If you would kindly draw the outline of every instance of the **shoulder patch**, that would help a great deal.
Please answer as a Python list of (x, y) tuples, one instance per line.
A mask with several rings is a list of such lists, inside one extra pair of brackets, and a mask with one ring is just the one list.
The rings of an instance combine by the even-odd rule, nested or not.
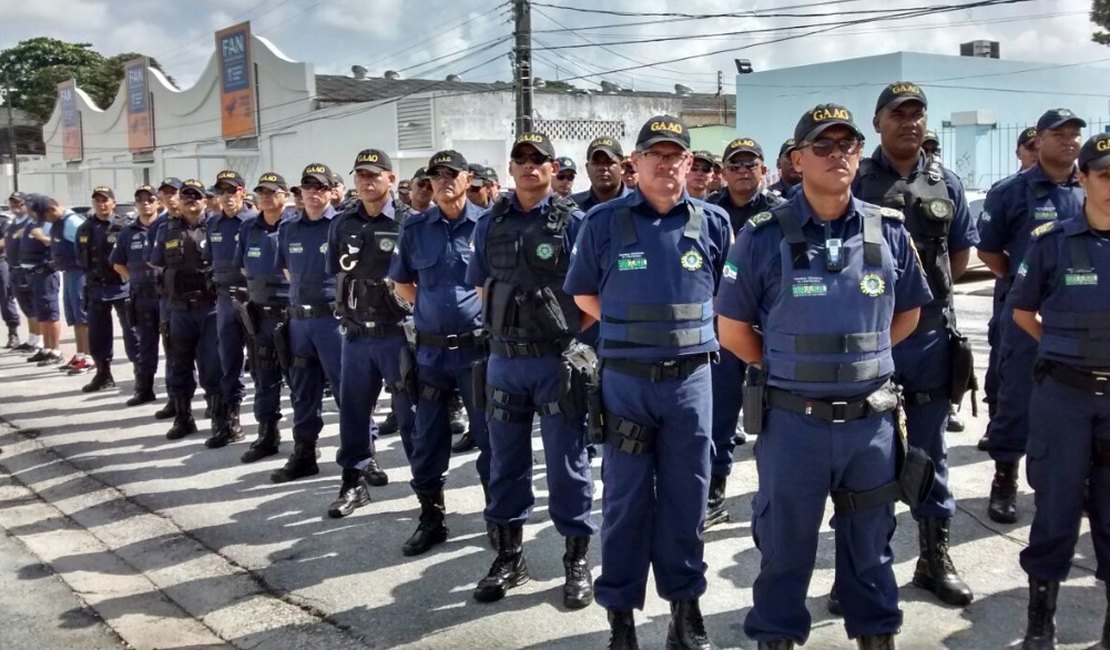
[(754, 228), (758, 228), (773, 220), (772, 212), (766, 211), (765, 212), (761, 212), (753, 216), (748, 220), (747, 224)]
[(1035, 228), (1031, 233), (1034, 238), (1039, 238), (1048, 233), (1056, 230), (1061, 222), (1059, 221), (1054, 221), (1045, 223)]
[(881, 217), (889, 219), (896, 220), (900, 222), (904, 221), (904, 214), (900, 211), (892, 208), (882, 207), (880, 209)]

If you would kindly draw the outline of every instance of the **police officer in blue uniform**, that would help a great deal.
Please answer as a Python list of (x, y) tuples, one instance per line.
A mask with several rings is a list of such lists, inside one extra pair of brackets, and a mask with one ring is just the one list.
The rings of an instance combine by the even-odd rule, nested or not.
[[(747, 441), (746, 433), (738, 426), (741, 407), (741, 394), (736, 389), (743, 381), (744, 363), (727, 349), (721, 349), (719, 361), (712, 365), (713, 389), (712, 451), (711, 460), (712, 470), (704, 528), (730, 520), (725, 505), (727, 479), (731, 472), (734, 447)], [(762, 147), (753, 138), (741, 137), (735, 139), (727, 145), (722, 156), (725, 187), (711, 202), (719, 206), (728, 214), (731, 230), (735, 236), (751, 217), (784, 203), (782, 198), (763, 188), (766, 169)]]
[(274, 172), (266, 172), (261, 175), (254, 191), (259, 198), (261, 211), (257, 217), (245, 221), (239, 234), (235, 256), (235, 265), (243, 270), (247, 288), (247, 301), (240, 307), (251, 356), (251, 371), (254, 387), (253, 413), (258, 426), (257, 438), (241, 456), (242, 463), (250, 463), (278, 453), (280, 436), (278, 422), (282, 417), (280, 405), (283, 378), (274, 341), (276, 328), (285, 322), (289, 291), (289, 281), (281, 270), (275, 268), (278, 246), (279, 227), (286, 215), (284, 202), (289, 193), (288, 185), (282, 176)]
[[(154, 249), (154, 242), (167, 220), (177, 217), (180, 211), (181, 201), (179, 193), (184, 184), (178, 177), (166, 177), (158, 187), (158, 197), (162, 210), (151, 224), (147, 231), (149, 242), (146, 252), (148, 263)], [(156, 269), (155, 281), (159, 297), (159, 330), (164, 357), (165, 373), (167, 380), (173, 373), (172, 367), (174, 360), (169, 332), (170, 312), (168, 293), (161, 270)], [(176, 416), (176, 403), (172, 396), (168, 396), (166, 404), (153, 414), (156, 419), (168, 419)], [(212, 399), (206, 394), (206, 401)]]
[(108, 186), (99, 186), (93, 189), (93, 214), (77, 229), (77, 259), (86, 276), (85, 301), (88, 322), (90, 352), (97, 370), (91, 381), (82, 388), (83, 393), (94, 392), (116, 386), (111, 371), (111, 363), (113, 356), (113, 334), (112, 311), (116, 313), (122, 330), (126, 353), (131, 361), (136, 360), (137, 342), (128, 312), (130, 288), (126, 280), (121, 277), (111, 265), (110, 255), (126, 222), (124, 217), (116, 213), (114, 191)]
[(558, 170), (552, 181), (552, 191), (560, 196), (566, 198), (570, 198), (577, 175), (577, 167), (574, 160), (565, 156), (561, 156), (556, 161), (559, 165)]
[[(336, 210), (332, 206), (332, 171), (325, 165), (313, 162), (302, 171), (300, 184), (306, 210), (280, 225), (275, 269), (282, 270), (290, 280), (288, 329), (278, 344), (279, 360), (288, 370), (292, 397), (294, 450), (284, 467), (271, 473), (271, 481), (279, 483), (317, 474), (316, 453), (317, 442), (323, 426), (322, 411), (325, 377), (332, 384), (341, 413), (341, 354), (342, 338), (335, 310), (335, 276), (326, 271), (329, 229)], [(342, 481), (339, 497), (327, 507), (329, 516), (336, 518), (346, 516), (371, 500), (365, 474), (376, 473), (375, 481), (383, 485), (387, 479), (375, 464), (352, 464), (341, 443), (337, 458), (342, 468)]]
[[(985, 199), (979, 226), (980, 232), (979, 257), (998, 278), (996, 294), (1006, 294), (1027, 248), (1031, 231), (1044, 223), (1057, 220), (1061, 215), (1081, 214), (1082, 192), (1076, 176), (1075, 163), (1080, 147), (1081, 130), (1087, 123), (1065, 108), (1047, 110), (1037, 122), (1038, 164), (993, 187)], [(1010, 305), (1006, 305), (999, 319), (999, 390), (994, 415), (988, 425), (989, 452), (995, 463), (995, 474), (990, 493), (988, 516), (999, 523), (1017, 522), (1016, 494), (1018, 466), (1027, 441), (1029, 400), (1033, 382), (1032, 368), (1036, 357), (1036, 341), (1012, 322)]]
[(485, 356), (481, 319), (482, 307), (474, 285), (466, 281), (466, 269), (472, 255), (476, 224), (485, 211), (469, 201), (465, 191), (471, 181), (466, 159), (458, 151), (446, 150), (431, 156), (426, 174), (431, 180), (434, 203), (424, 211), (407, 218), (388, 270), (399, 297), (413, 304), (416, 335), (416, 388), (407, 388), (417, 395), (416, 417), (409, 452), (412, 479), (410, 485), (421, 501), (420, 525), (402, 549), (406, 555), (416, 555), (445, 540), (449, 532), (445, 524), (442, 492), (450, 458), (451, 433), (448, 421), (447, 395), (456, 388), (461, 394), (469, 416), (470, 430), (479, 450), (476, 468), (489, 504), (490, 455), (486, 421), (475, 402), (473, 364)]
[(154, 380), (158, 365), (159, 325), (159, 301), (154, 270), (147, 262), (150, 243), (149, 232), (157, 216), (160, 205), (156, 189), (149, 185), (141, 185), (134, 192), (136, 218), (122, 228), (109, 257), (109, 261), (115, 271), (130, 287), (128, 321), (133, 329), (136, 341), (133, 362), (135, 382), (133, 395), (126, 402), (126, 406), (135, 406), (155, 401)]
[(592, 140), (586, 150), (586, 170), (591, 185), (588, 190), (570, 195), (571, 199), (575, 201), (583, 212), (587, 212), (594, 206), (616, 198), (624, 197), (632, 192), (622, 184), (622, 171), (623, 149), (619, 141), (614, 138), (603, 136)]
[[(1110, 586), (1110, 134), (1102, 133), (1089, 138), (1078, 155), (1079, 182), (1086, 193), (1085, 206), (1077, 213), (1058, 212), (1059, 219), (1036, 227), (1023, 262), (1016, 271), (1009, 299), (1015, 324), (1038, 342), (1030, 406), (1027, 475), (1034, 492), (1036, 509), (1027, 546), (1020, 553), (1021, 566), (1029, 576), (1028, 625), (1023, 648), (1034, 650), (1055, 648), (1055, 613), (1060, 583), (1067, 578), (1078, 539), (1082, 515), (1087, 510), (1096, 560), (1096, 577)], [(1108, 606), (1100, 647), (1110, 647), (1110, 588), (1107, 589)]]
[(52, 231), (53, 224), (44, 215), (56, 202), (42, 194), (30, 194), (25, 198), (30, 217), (24, 226), (20, 246), (20, 266), (27, 275), (31, 289), (33, 312), (42, 336), (42, 347), (27, 358), (27, 362), (39, 363), (49, 358), (55, 363), (61, 360), (57, 350), (61, 330), (59, 322), (60, 310), (59, 301), (60, 275), (53, 265), (51, 257)]
[[(204, 215), (204, 185), (196, 179), (183, 181), (178, 215), (166, 220), (156, 233), (149, 263), (162, 272), (170, 319), (170, 345), (173, 362), (168, 369), (166, 387), (174, 403), (174, 420), (165, 437), (174, 441), (197, 431), (190, 404), (196, 390), (198, 379), (206, 394), (215, 395), (219, 393), (220, 367), (216, 345), (216, 295), (210, 281), (211, 268), (204, 250), (208, 245)], [(212, 428), (215, 433), (216, 423), (213, 417)], [(194, 376), (194, 363), (198, 372)]]
[(745, 621), (745, 632), (763, 648), (792, 648), (808, 639), (811, 619), (805, 600), (815, 560), (820, 524), (830, 492), (836, 505), (836, 580), (849, 635), (862, 648), (890, 648), (902, 621), (890, 543), (895, 525), (892, 499), (864, 500), (860, 494), (895, 484), (896, 436), (893, 414), (898, 405), (892, 349), (915, 329), (921, 308), (932, 299), (900, 212), (865, 203), (851, 196), (851, 184), (857, 172), (863, 136), (846, 107), (823, 103), (806, 112), (796, 125), (792, 163), (803, 172), (801, 193), (788, 203), (751, 218), (730, 252), (717, 302), (721, 343), (749, 364), (745, 384), (745, 424), (762, 429), (755, 447), (760, 486), (753, 503), (753, 534), (763, 559), (753, 587), (754, 604)]
[[(999, 318), (1003, 310), (1006, 292), (1004, 283), (995, 281), (991, 317), (988, 323), (987, 337), (990, 348), (987, 368), (984, 379), (984, 401), (988, 406), (988, 415), (993, 418), (997, 402), (998, 384), (998, 370), (1000, 346), (999, 335)], [(1037, 164), (1037, 131), (1035, 127), (1028, 127), (1020, 132), (1016, 143), (1015, 154), (1019, 162), (1019, 171), (993, 184), (991, 188), (1003, 183), (1010, 183), (1013, 177)], [(989, 435), (985, 432), (978, 444), (979, 451), (987, 451), (989, 447)]]
[(579, 232), (565, 285), (582, 311), (600, 322), (601, 391), (603, 413), (591, 405), (594, 434), (599, 415), (607, 444), (603, 448), (602, 572), (595, 584), (596, 601), (607, 609), (611, 628), (610, 647), (637, 647), (632, 610), (643, 607), (649, 567), (653, 570), (659, 595), (671, 603), (672, 616), (667, 647), (710, 648), (698, 602), (706, 587), (702, 531), (710, 477), (712, 394), (710, 362), (719, 348), (713, 322), (713, 300), (732, 237), (727, 218), (721, 208), (690, 198), (683, 183), (692, 163), (689, 130), (676, 116), (660, 115), (647, 120), (639, 132), (631, 162), (638, 174), (638, 190), (592, 209)]
[(795, 146), (795, 138), (789, 138), (781, 144), (776, 164), (779, 175), (779, 180), (767, 187), (769, 191), (787, 199), (791, 198), (796, 191), (800, 190), (801, 174), (793, 165), (790, 153)]
[(398, 299), (386, 277), (397, 245), (402, 221), (410, 210), (392, 200), (391, 189), (395, 179), (391, 158), (381, 149), (365, 149), (357, 154), (353, 167), (357, 197), (331, 224), (327, 252), (327, 273), (336, 279), (336, 312), (342, 320), (342, 374), (340, 394), (340, 448), (338, 461), (341, 467), (365, 469), (370, 485), (385, 485), (385, 477), (375, 457), (372, 411), (383, 388), (391, 395), (391, 407), (407, 453), (414, 420), (414, 400), (405, 389), (402, 379), (401, 357), (411, 358), (405, 327), (410, 311), (409, 306)]
[(245, 282), (241, 267), (235, 263), (238, 237), (244, 223), (258, 214), (244, 205), (245, 181), (237, 171), (223, 170), (217, 174), (214, 189), (220, 205), (220, 211), (210, 215), (206, 228), (208, 243), (206, 253), (212, 268), (212, 278), (217, 290), (217, 335), (221, 372), (220, 393), (211, 406), (213, 420), (217, 423), (213, 434), (205, 443), (208, 448), (219, 448), (243, 438), (239, 410), (244, 391), (244, 385), (241, 379), (244, 359), (245, 331), (240, 309), (247, 300)]
[(559, 170), (554, 148), (546, 133), (524, 132), (517, 137), (510, 154), (515, 193), (501, 200), (479, 221), (466, 281), (477, 288), (484, 305), (484, 324), (491, 337), (485, 384), (491, 460), (487, 522), (496, 526), (499, 552), (487, 575), (479, 583), (473, 596), (482, 603), (503, 599), (505, 591), (530, 579), (522, 553), (522, 530), (534, 507), (532, 484), (532, 427), (534, 414), (539, 413), (549, 492), (548, 509), (557, 531), (565, 537), (563, 604), (572, 610), (588, 606), (594, 598), (586, 553), (595, 528), (591, 519), (592, 489), (585, 441), (586, 375), (592, 368), (575, 366), (570, 355), (594, 357), (593, 351), (572, 341), (584, 322), (573, 298), (562, 290), (572, 247), (583, 215), (573, 201), (551, 192), (551, 179)]
[(957, 508), (949, 484), (945, 433), (952, 403), (960, 403), (969, 383), (972, 364), (970, 345), (961, 345), (961, 334), (957, 331), (953, 286), (966, 269), (971, 249), (979, 240), (969, 212), (962, 182), (921, 147), (927, 123), (927, 96), (917, 84), (902, 81), (888, 85), (879, 95), (872, 124), (882, 140), (871, 157), (861, 160), (852, 195), (865, 202), (900, 211), (918, 251), (934, 300), (924, 307), (914, 333), (894, 348), (895, 382), (903, 388), (909, 444), (928, 452), (937, 472), (929, 497), (911, 512), (918, 523), (920, 555), (912, 583), (931, 591), (945, 604), (967, 606), (974, 595), (957, 573), (948, 554), (950, 522)]
[(25, 195), (20, 192), (13, 192), (8, 199), (8, 207), (14, 218), (4, 232), (5, 248), (11, 269), (13, 292), (20, 310), (28, 322), (29, 335), (27, 340), (17, 344), (14, 348), (17, 352), (37, 353), (41, 342), (41, 338), (33, 306), (33, 295), (29, 276), (21, 264), (21, 243), (24, 237), (24, 232), (32, 218), (27, 208)]
[(8, 337), (5, 349), (13, 349), (20, 344), (18, 333), (19, 318), (13, 280), (11, 271), (12, 267), (9, 263), (7, 245), (8, 240), (6, 233), (15, 221), (15, 215), (4, 214), (0, 215), (0, 317), (8, 327)]

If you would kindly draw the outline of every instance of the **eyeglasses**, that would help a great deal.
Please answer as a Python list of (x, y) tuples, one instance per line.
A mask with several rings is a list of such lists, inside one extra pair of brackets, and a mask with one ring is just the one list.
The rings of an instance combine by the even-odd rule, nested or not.
[(664, 154), (657, 151), (645, 151), (640, 154), (649, 162), (654, 165), (662, 164), (671, 167), (676, 166), (685, 160), (690, 155), (686, 152), (675, 152)]
[(216, 196), (221, 196), (238, 193), (238, 188), (230, 188), (217, 186), (213, 188), (213, 194)]
[(430, 169), (429, 174), (432, 180), (456, 180), (461, 172), (458, 170), (446, 167), (442, 167), (433, 172)]
[(180, 195), (183, 201), (188, 202), (197, 202), (202, 201), (204, 197), (200, 195), (189, 192), (182, 192)]
[(322, 184), (314, 183), (309, 184), (304, 184), (300, 185), (302, 192), (327, 192), (331, 190), (330, 187)]
[(146, 204), (154, 203), (157, 199), (150, 196), (145, 197), (136, 199), (137, 203)]
[(708, 173), (712, 172), (712, 165), (704, 164), (695, 164), (691, 166), (691, 171), (695, 172)]
[(537, 152), (538, 153), (527, 154), (511, 158), (516, 165), (523, 165), (529, 162), (536, 166), (539, 166), (551, 160), (548, 156)]
[(838, 149), (844, 155), (851, 155), (857, 153), (860, 149), (863, 143), (858, 139), (853, 138), (851, 139), (837, 140), (823, 139), (803, 144), (798, 149), (811, 148), (814, 154), (819, 157), (827, 157), (833, 153), (833, 151)]
[(757, 160), (742, 160), (740, 161), (727, 163), (723, 168), (731, 172), (738, 172), (742, 170), (747, 170), (754, 169), (760, 166), (760, 162)]
[(572, 172), (570, 173), (561, 173), (556, 175), (556, 179), (562, 181), (575, 180), (576, 174)]
[(422, 189), (428, 189), (431, 185), (431, 181), (427, 179), (421, 179), (416, 181), (412, 184), (417, 188)]

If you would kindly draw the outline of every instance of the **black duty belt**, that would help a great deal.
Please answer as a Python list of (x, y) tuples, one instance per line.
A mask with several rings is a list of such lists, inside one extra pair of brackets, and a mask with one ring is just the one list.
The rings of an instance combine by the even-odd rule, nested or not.
[(288, 312), (288, 305), (263, 305), (255, 303), (251, 303), (251, 308), (255, 310), (259, 319), (265, 318), (284, 319)]
[(248, 297), (248, 293), (246, 287), (235, 285), (217, 285), (216, 290), (218, 294), (228, 297), (241, 302), (247, 301)]
[(768, 407), (804, 415), (831, 422), (838, 423), (878, 416), (883, 412), (876, 412), (871, 406), (866, 397), (842, 400), (830, 400), (805, 397), (774, 387), (768, 387), (767, 392)]
[(417, 332), (416, 338), (418, 346), (425, 346), (445, 348), (453, 350), (465, 347), (478, 347), (484, 345), (485, 341), (485, 334), (484, 330), (475, 330), (467, 333), (442, 335)]
[(321, 306), (288, 306), (287, 313), (291, 319), (309, 319), (330, 316), (334, 317), (334, 305), (329, 304)]
[(521, 341), (520, 342), (496, 340), (489, 341), (490, 353), (507, 358), (517, 358), (538, 357), (554, 355), (560, 355), (567, 348), (568, 339), (560, 339), (549, 341)]
[(1067, 386), (1098, 396), (1105, 396), (1110, 395), (1110, 372), (1099, 372), (1080, 370), (1058, 363), (1047, 362), (1043, 364), (1047, 375)]
[(194, 298), (169, 298), (170, 307), (174, 309), (191, 309), (203, 307), (210, 308), (215, 304), (215, 297), (196, 297)]
[(400, 324), (381, 324), (373, 322), (361, 322), (345, 318), (341, 322), (341, 328), (346, 335), (353, 337), (371, 337), (380, 338), (394, 336), (403, 336), (405, 332), (404, 327)]
[(630, 359), (604, 359), (602, 363), (604, 368), (613, 370), (620, 373), (650, 380), (654, 382), (665, 380), (681, 380), (687, 378), (702, 366), (710, 363), (710, 356), (707, 352), (663, 361), (642, 361)]

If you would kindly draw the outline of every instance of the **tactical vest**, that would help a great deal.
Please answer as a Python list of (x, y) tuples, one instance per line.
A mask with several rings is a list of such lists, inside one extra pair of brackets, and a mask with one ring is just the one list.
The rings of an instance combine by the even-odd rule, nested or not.
[(510, 214), (510, 200), (506, 198), (495, 202), (490, 215), (491, 222), (486, 235), (484, 253), (490, 272), (484, 288), (484, 325), (493, 337), (516, 341), (542, 341), (571, 336), (580, 330), (581, 318), (573, 299), (561, 289), (569, 266), (570, 250), (566, 243), (566, 235), (576, 203), (553, 195), (542, 219), (520, 214)]
[(708, 250), (701, 237), (704, 215), (702, 207), (688, 204), (689, 212), (677, 244), (660, 247), (650, 241), (647, 246), (638, 246), (634, 220), (638, 218), (625, 206), (614, 208), (611, 224), (615, 235), (611, 243), (612, 265), (602, 292), (600, 334), (602, 355), (619, 350), (619, 357), (670, 357), (682, 355), (684, 348), (694, 347), (715, 341), (713, 303), (715, 283)]
[(13, 220), (11, 223), (7, 224), (4, 230), (5, 250), (6, 258), (10, 260), (13, 267), (18, 267), (20, 260), (20, 245), (22, 237), (24, 222)]
[(234, 255), (240, 230), (244, 221), (239, 219), (237, 215), (229, 217), (222, 212), (216, 212), (206, 223), (206, 229), (209, 244), (211, 248), (209, 252), (212, 263), (212, 278), (219, 287), (241, 287), (245, 285), (245, 279), (239, 266), (235, 264)]
[(133, 290), (148, 289), (156, 283), (156, 275), (154, 271), (146, 262), (146, 256), (149, 234), (149, 228), (154, 225), (144, 227), (137, 220), (127, 230), (129, 236), (126, 240), (126, 263), (129, 273), (129, 281)]
[(183, 218), (171, 218), (166, 223), (163, 255), (165, 266), (164, 285), (171, 299), (180, 300), (214, 299), (215, 294), (208, 280), (208, 267), (203, 258), (203, 248), (206, 244), (206, 236), (203, 227), (190, 229)]
[(917, 330), (926, 331), (943, 327), (943, 323), (934, 318), (926, 320), (926, 314), (937, 314), (954, 308), (952, 289), (953, 284), (948, 239), (955, 212), (955, 204), (949, 197), (941, 166), (934, 160), (927, 161), (925, 169), (915, 175), (909, 182), (884, 169), (872, 158), (861, 160), (857, 199), (903, 212), (906, 226), (920, 255), (922, 266), (934, 299), (922, 309), (922, 320)]
[(19, 248), (19, 266), (29, 269), (42, 266), (51, 262), (51, 246), (43, 243), (30, 234), (36, 228), (41, 228), (43, 223), (33, 218), (29, 218), (23, 225), (21, 241)]
[[(1102, 262), (1099, 269), (1093, 264), (1088, 251), (1089, 237), (1081, 234), (1066, 236), (1069, 262), (1060, 277), (1061, 286), (1054, 288), (1071, 309), (1067, 311), (1041, 308), (1043, 332), (1040, 344), (1040, 353), (1045, 357), (1081, 368), (1110, 370), (1110, 292), (1106, 289), (1110, 281), (1110, 264)], [(1103, 258), (1108, 257), (1103, 250)]]
[(825, 262), (825, 247), (807, 244), (801, 222), (788, 203), (769, 212), (782, 229), (781, 254), (781, 287), (763, 325), (765, 367), (771, 380), (788, 389), (795, 383), (841, 385), (841, 390), (831, 389), (829, 395), (859, 393), (851, 386), (859, 383), (861, 390), (868, 383), (893, 373), (890, 326), (894, 312), (895, 267), (893, 257), (882, 235), (882, 212), (872, 205), (863, 212), (861, 232), (841, 239), (845, 266), (841, 271), (829, 271)]
[(400, 302), (387, 278), (390, 263), (400, 235), (401, 227), (397, 221), (387, 218), (363, 218), (357, 207), (343, 217), (339, 227), (338, 238), (337, 312), (340, 316), (362, 322), (373, 322), (379, 324), (394, 324), (405, 318), (410, 312), (409, 308)]
[(107, 224), (96, 223), (100, 219), (95, 216), (89, 217), (78, 231), (78, 253), (81, 263), (86, 270), (86, 281), (94, 285), (103, 286), (117, 286), (125, 283), (122, 278), (114, 269), (109, 258), (122, 229), (120, 222), (122, 218), (112, 214)]
[[(289, 283), (282, 271), (263, 273), (251, 273), (251, 264), (245, 259), (242, 265), (247, 269), (246, 282), (249, 300), (254, 304), (269, 306), (288, 306), (289, 292)], [(263, 251), (268, 248), (276, 249), (277, 243), (276, 232), (271, 232), (256, 224), (252, 224), (247, 230), (247, 240), (245, 244), (245, 254), (249, 257), (257, 250), (259, 255), (266, 256)], [(271, 262), (276, 254), (272, 251), (268, 256)], [(258, 219), (264, 219), (263, 215), (259, 214)]]
[(52, 224), (50, 235), (51, 239), (50, 254), (54, 268), (61, 271), (74, 270), (78, 268), (77, 253), (73, 244), (64, 239), (66, 224), (70, 219), (78, 217), (73, 213), (67, 213), (61, 218)]

